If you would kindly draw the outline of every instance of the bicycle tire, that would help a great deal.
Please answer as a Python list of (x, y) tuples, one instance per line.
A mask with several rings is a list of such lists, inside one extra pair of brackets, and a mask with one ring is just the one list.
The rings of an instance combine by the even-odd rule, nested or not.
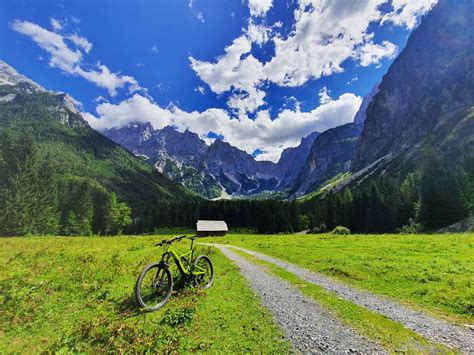
[[(148, 311), (156, 311), (163, 307), (169, 300), (173, 289), (173, 278), (168, 268), (162, 266), (161, 263), (153, 263), (144, 268), (144, 269), (141, 273), (137, 279), (135, 286), (135, 297), (137, 302), (140, 307), (145, 309)], [(167, 284), (163, 296), (157, 304), (153, 305), (149, 304), (144, 298), (143, 288), (142, 288), (144, 279), (150, 271), (155, 271), (156, 275), (152, 282), (156, 282), (156, 278), (160, 276), (166, 276), (167, 280)], [(156, 288), (152, 283), (151, 287)], [(162, 283), (162, 280), (158, 281)]]
[(196, 258), (194, 262), (194, 270), (200, 262), (204, 262), (207, 263), (209, 267), (210, 273), (209, 281), (204, 285), (199, 281), (203, 280), (198, 277), (194, 276), (194, 282), (197, 287), (204, 289), (208, 289), (212, 286), (214, 279), (214, 270), (213, 265), (209, 257), (205, 255), (201, 255)]

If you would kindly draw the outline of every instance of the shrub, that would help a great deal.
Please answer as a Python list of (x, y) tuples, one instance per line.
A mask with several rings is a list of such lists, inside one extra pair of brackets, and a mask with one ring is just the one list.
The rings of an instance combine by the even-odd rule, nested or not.
[(409, 223), (405, 225), (398, 229), (399, 233), (404, 234), (414, 234), (418, 233), (422, 231), (422, 226), (421, 224), (414, 221), (414, 219), (410, 218)]
[(179, 307), (172, 309), (168, 309), (165, 313), (163, 318), (161, 324), (172, 326), (177, 326), (181, 324), (189, 322), (193, 318), (194, 314), (194, 309), (187, 307)]
[(343, 235), (350, 235), (351, 233), (350, 229), (346, 227), (342, 226), (337, 226), (333, 229), (332, 234)]

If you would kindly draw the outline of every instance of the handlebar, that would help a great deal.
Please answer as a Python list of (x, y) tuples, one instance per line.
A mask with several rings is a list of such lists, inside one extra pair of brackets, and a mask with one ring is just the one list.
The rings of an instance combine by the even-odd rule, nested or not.
[[(159, 243), (155, 244), (155, 246), (163, 246), (165, 244), (169, 244), (169, 245), (173, 243), (174, 242), (181, 240), (188, 237), (185, 235), (181, 235), (183, 236), (178, 236), (170, 240), (163, 240)], [(196, 237), (189, 237), (190, 239), (194, 239)]]

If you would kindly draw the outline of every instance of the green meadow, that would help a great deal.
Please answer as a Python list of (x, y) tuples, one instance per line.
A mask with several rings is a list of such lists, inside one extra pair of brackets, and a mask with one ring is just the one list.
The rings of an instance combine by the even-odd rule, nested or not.
[[(155, 313), (140, 312), (135, 305), (133, 289), (136, 278), (141, 270), (159, 257), (160, 249), (153, 245), (165, 236), (148, 237), (50, 237), (0, 238), (0, 305), (0, 353), (11, 352), (21, 353), (56, 352), (142, 352), (146, 351), (163, 352), (228, 352), (235, 353), (288, 351), (290, 347), (268, 312), (249, 288), (237, 269), (233, 264), (212, 248), (198, 249), (198, 253), (205, 253), (211, 257), (215, 267), (215, 282), (211, 290), (199, 291), (186, 286), (178, 289), (167, 306)], [(182, 249), (188, 246), (184, 241), (178, 244)]]
[[(168, 235), (140, 237), (33, 237), (0, 239), (0, 352), (146, 352), (234, 352), (285, 353), (290, 351), (290, 346), (269, 313), (253, 293), (235, 265), (214, 248), (200, 245), (197, 252), (211, 256), (215, 270), (215, 283), (211, 289), (203, 291), (178, 284), (170, 302), (158, 312), (144, 313), (136, 307), (133, 294), (134, 283), (140, 271), (148, 264), (158, 259), (162, 250), (153, 245)], [(393, 298), (403, 303), (457, 323), (473, 324), (474, 299), (473, 288), (474, 234), (428, 235), (270, 235), (232, 234), (225, 237), (203, 238), (198, 241), (237, 245), (286, 260), (360, 288)], [(276, 267), (262, 263), (246, 255), (251, 262), (259, 263), (271, 273), (286, 280), (308, 296), (313, 298), (359, 332), (391, 351), (430, 352), (443, 349), (384, 317), (347, 302)], [(177, 243), (178, 248), (188, 248), (188, 241)]]
[(474, 233), (462, 234), (420, 235), (385, 234), (381, 235), (349, 235), (345, 236), (328, 234), (306, 235), (232, 235), (222, 238), (207, 238), (207, 242), (227, 243), (258, 251), (277, 258), (288, 261), (313, 271), (319, 272), (351, 285), (390, 297), (408, 305), (453, 322), (474, 324)]

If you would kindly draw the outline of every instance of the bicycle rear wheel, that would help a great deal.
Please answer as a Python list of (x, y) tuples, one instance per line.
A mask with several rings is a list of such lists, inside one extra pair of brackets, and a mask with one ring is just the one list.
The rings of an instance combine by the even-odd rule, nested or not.
[(214, 279), (214, 274), (213, 265), (209, 257), (205, 255), (201, 255), (195, 259), (193, 271), (194, 281), (197, 286), (203, 289), (207, 289), (211, 287), (213, 283)]
[(138, 277), (135, 287), (135, 296), (138, 304), (143, 308), (149, 311), (155, 311), (163, 307), (168, 301), (171, 295), (173, 287), (173, 278), (168, 268), (162, 266), (161, 263), (155, 263), (147, 266)]

